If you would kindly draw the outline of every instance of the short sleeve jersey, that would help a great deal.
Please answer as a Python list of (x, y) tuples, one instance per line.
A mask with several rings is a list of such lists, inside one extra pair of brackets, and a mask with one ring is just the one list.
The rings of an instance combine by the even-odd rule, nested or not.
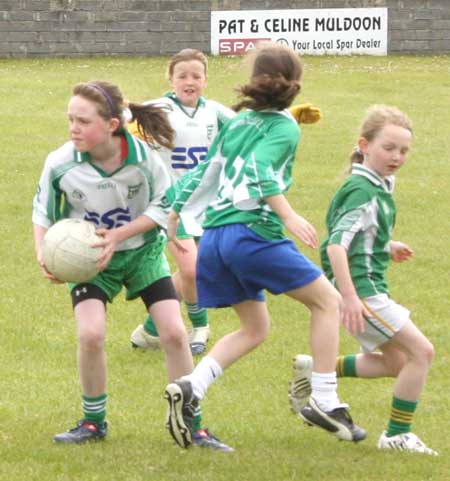
[(389, 245), (396, 215), (396, 208), (392, 195), (394, 184), (394, 177), (382, 178), (374, 171), (360, 164), (353, 164), (351, 175), (336, 193), (329, 208), (326, 219), (328, 235), (321, 245), (321, 256), (322, 266), (328, 278), (334, 280), (333, 273), (327, 253), (327, 246), (334, 244), (342, 245), (347, 251), (348, 260), (352, 279), (358, 295), (362, 298), (382, 293), (389, 293), (385, 274), (390, 260), (390, 249)]
[(215, 101), (200, 98), (195, 109), (189, 109), (183, 106), (172, 92), (163, 97), (146, 103), (169, 107), (167, 113), (171, 126), (175, 133), (174, 146), (171, 150), (160, 146), (159, 152), (169, 171), (173, 183), (194, 168), (201, 162), (205, 160), (213, 140), (222, 126), (237, 113)]
[(297, 123), (288, 111), (267, 110), (258, 112), (249, 110), (238, 115), (224, 126), (211, 147), (207, 160), (182, 180), (180, 190), (173, 206), (174, 210), (179, 212), (185, 225), (190, 218), (197, 218), (206, 210), (203, 226), (204, 229), (236, 223), (244, 224), (266, 239), (284, 239), (283, 226), (279, 218), (265, 201), (264, 197), (286, 193), (292, 182), (292, 167), (300, 134)]
[[(124, 132), (128, 148), (128, 154), (122, 166), (113, 173), (107, 173), (91, 162), (89, 153), (77, 152), (72, 142), (68, 142), (58, 149), (48, 155), (33, 202), (32, 223), (48, 228), (54, 223), (63, 218), (81, 218), (94, 223), (96, 227), (109, 229), (119, 227), (135, 219), (141, 215), (145, 215), (161, 226), (166, 227), (168, 207), (165, 194), (171, 183), (167, 170), (157, 152), (151, 150), (146, 143)], [(117, 251), (136, 248), (155, 239), (158, 234), (158, 229), (153, 229), (145, 233), (134, 236), (119, 244)]]

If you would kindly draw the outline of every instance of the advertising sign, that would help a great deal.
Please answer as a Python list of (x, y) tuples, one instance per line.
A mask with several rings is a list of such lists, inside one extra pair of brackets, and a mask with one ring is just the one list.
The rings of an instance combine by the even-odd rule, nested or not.
[(211, 52), (216, 55), (241, 55), (254, 48), (259, 41), (269, 40), (284, 44), (303, 54), (317, 55), (330, 54), (346, 54), (387, 55), (387, 8), (348, 8), (341, 9), (266, 10), (230, 11), (211, 11)]

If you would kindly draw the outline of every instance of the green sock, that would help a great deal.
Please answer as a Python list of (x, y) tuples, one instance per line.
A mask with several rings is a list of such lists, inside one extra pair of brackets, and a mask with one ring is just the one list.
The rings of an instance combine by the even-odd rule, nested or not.
[(418, 403), (417, 401), (408, 401), (397, 398), (393, 396), (391, 408), (391, 416), (389, 420), (386, 435), (389, 437), (403, 433), (410, 432), (411, 430), (412, 419)]
[(186, 303), (188, 316), (194, 328), (200, 327), (204, 327), (208, 325), (208, 314), (206, 308), (200, 308), (197, 303)]
[(194, 433), (199, 430), (202, 429), (202, 422), (201, 409), (199, 404), (195, 411), (193, 421), (193, 431)]
[(339, 356), (336, 361), (336, 373), (337, 377), (358, 377), (356, 370), (356, 354), (351, 355)]
[(156, 327), (152, 318), (149, 314), (144, 324), (144, 328), (146, 332), (153, 336), (158, 337), (159, 337)]
[(85, 419), (96, 423), (102, 426), (106, 417), (106, 410), (107, 394), (105, 393), (100, 396), (92, 398), (82, 395), (82, 405)]

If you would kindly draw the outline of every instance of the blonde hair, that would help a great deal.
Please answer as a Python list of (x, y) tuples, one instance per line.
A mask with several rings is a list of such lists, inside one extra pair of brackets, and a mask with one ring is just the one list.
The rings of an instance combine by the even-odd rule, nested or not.
[[(393, 125), (402, 127), (413, 133), (411, 121), (407, 115), (395, 107), (383, 105), (372, 105), (367, 111), (366, 117), (362, 124), (360, 131), (360, 136), (371, 142), (386, 125)], [(363, 153), (356, 147), (350, 155), (350, 163), (362, 163), (364, 159)]]
[(172, 56), (169, 62), (167, 70), (167, 75), (168, 79), (171, 79), (173, 75), (175, 66), (181, 62), (195, 60), (199, 61), (204, 67), (205, 78), (207, 74), (208, 62), (206, 55), (202, 51), (195, 49), (187, 48), (183, 49), (176, 54)]

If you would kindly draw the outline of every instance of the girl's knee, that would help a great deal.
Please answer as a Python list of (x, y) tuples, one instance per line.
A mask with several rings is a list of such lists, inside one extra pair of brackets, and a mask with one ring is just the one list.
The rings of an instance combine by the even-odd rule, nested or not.
[(196, 270), (195, 265), (186, 265), (188, 266), (183, 266), (179, 269), (180, 275), (181, 278), (184, 285), (195, 285), (196, 279)]
[(268, 325), (266, 326), (262, 326), (261, 325), (259, 329), (244, 329), (242, 330), (245, 334), (248, 339), (250, 339), (250, 343), (255, 347), (256, 347), (263, 343), (267, 338), (269, 334), (270, 330), (269, 326)]
[(424, 344), (423, 342), (422, 355), (423, 358), (427, 363), (430, 366), (434, 358), (435, 353), (433, 344), (427, 339), (426, 338)]
[(78, 336), (78, 340), (80, 348), (86, 351), (96, 351), (104, 349), (104, 333), (91, 329), (87, 328), (79, 331)]
[(163, 329), (158, 329), (159, 334), (161, 343), (164, 346), (169, 346), (179, 348), (185, 343), (187, 343), (187, 334), (183, 324), (181, 322), (177, 323), (173, 323), (165, 325)]
[(342, 302), (341, 296), (337, 290), (329, 283), (329, 286), (321, 292), (321, 294), (317, 296), (311, 310), (319, 310), (328, 314), (330, 318), (338, 317), (340, 314)]

